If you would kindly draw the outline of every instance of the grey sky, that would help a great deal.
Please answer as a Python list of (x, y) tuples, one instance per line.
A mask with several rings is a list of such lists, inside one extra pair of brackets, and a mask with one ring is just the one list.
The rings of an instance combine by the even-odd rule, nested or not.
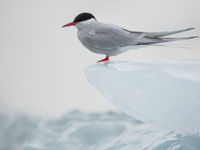
[[(139, 31), (157, 31), (182, 29), (190, 27), (197, 27), (194, 31), (188, 32), (176, 36), (181, 36), (200, 35), (200, 17), (199, 0), (129, 0), (123, 1), (103, 0), (99, 1), (89, 0), (60, 0), (56, 1), (42, 0), (1, 0), (0, 3), (0, 61), (0, 101), (24, 111), (40, 113), (42, 112), (52, 115), (57, 115), (75, 108), (87, 111), (102, 111), (114, 108), (111, 103), (107, 100), (95, 89), (89, 85), (84, 75), (84, 68), (100, 59), (104, 56), (94, 54), (87, 50), (81, 45), (76, 36), (76, 28), (68, 28), (62, 29), (61, 26), (73, 20), (76, 15), (84, 11), (90, 12), (94, 14), (99, 21), (115, 24), (128, 29)], [(141, 49), (123, 54), (115, 57), (111, 57), (111, 60), (157, 60), (166, 59), (170, 60), (179, 59), (200, 59), (200, 51), (199, 49), (200, 43), (199, 39), (188, 41), (184, 41), (168, 44), (171, 47), (153, 47)], [(180, 48), (180, 46), (191, 48)]]

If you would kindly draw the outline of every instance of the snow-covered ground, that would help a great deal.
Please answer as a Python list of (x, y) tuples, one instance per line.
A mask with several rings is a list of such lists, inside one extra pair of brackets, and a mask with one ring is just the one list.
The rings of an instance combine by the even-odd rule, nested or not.
[(100, 63), (92, 65), (86, 68), (85, 71), (86, 76), (91, 85), (95, 87), (121, 111), (140, 120), (173, 130), (180, 131), (185, 131), (189, 132), (199, 130), (200, 128), (200, 61), (183, 60), (181, 61), (137, 62), (116, 62)]

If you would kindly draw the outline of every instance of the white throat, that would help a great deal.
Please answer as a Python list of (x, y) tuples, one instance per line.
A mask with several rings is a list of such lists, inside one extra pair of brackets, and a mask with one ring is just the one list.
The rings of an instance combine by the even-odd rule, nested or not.
[(81, 28), (86, 28), (94, 24), (95, 22), (96, 24), (96, 20), (93, 18), (91, 18), (91, 19), (77, 23), (76, 28), (77, 26), (78, 30), (83, 29)]

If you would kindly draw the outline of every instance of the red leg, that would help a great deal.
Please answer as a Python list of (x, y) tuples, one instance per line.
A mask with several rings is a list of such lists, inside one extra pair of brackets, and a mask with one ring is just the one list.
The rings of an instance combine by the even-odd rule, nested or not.
[(98, 61), (99, 62), (109, 61), (109, 56), (107, 56), (103, 59)]

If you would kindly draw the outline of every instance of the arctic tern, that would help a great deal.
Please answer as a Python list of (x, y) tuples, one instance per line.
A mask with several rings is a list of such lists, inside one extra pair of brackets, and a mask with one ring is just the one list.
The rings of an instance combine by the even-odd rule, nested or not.
[(122, 28), (118, 26), (104, 23), (97, 21), (95, 17), (90, 13), (82, 13), (75, 17), (73, 21), (61, 27), (63, 27), (76, 26), (78, 30), (77, 34), (78, 38), (80, 41), (86, 48), (95, 53), (107, 55), (104, 59), (98, 61), (98, 62), (109, 61), (109, 56), (114, 56), (127, 51), (128, 50), (135, 49), (139, 47), (146, 46), (154, 44), (168, 42), (181, 40), (192, 39), (196, 38), (199, 36), (181, 37), (176, 38), (168, 37), (164, 37), (166, 36), (182, 32), (188, 31), (193, 29), (195, 28), (189, 28), (182, 30), (171, 31), (157, 32), (142, 32), (132, 31)]

